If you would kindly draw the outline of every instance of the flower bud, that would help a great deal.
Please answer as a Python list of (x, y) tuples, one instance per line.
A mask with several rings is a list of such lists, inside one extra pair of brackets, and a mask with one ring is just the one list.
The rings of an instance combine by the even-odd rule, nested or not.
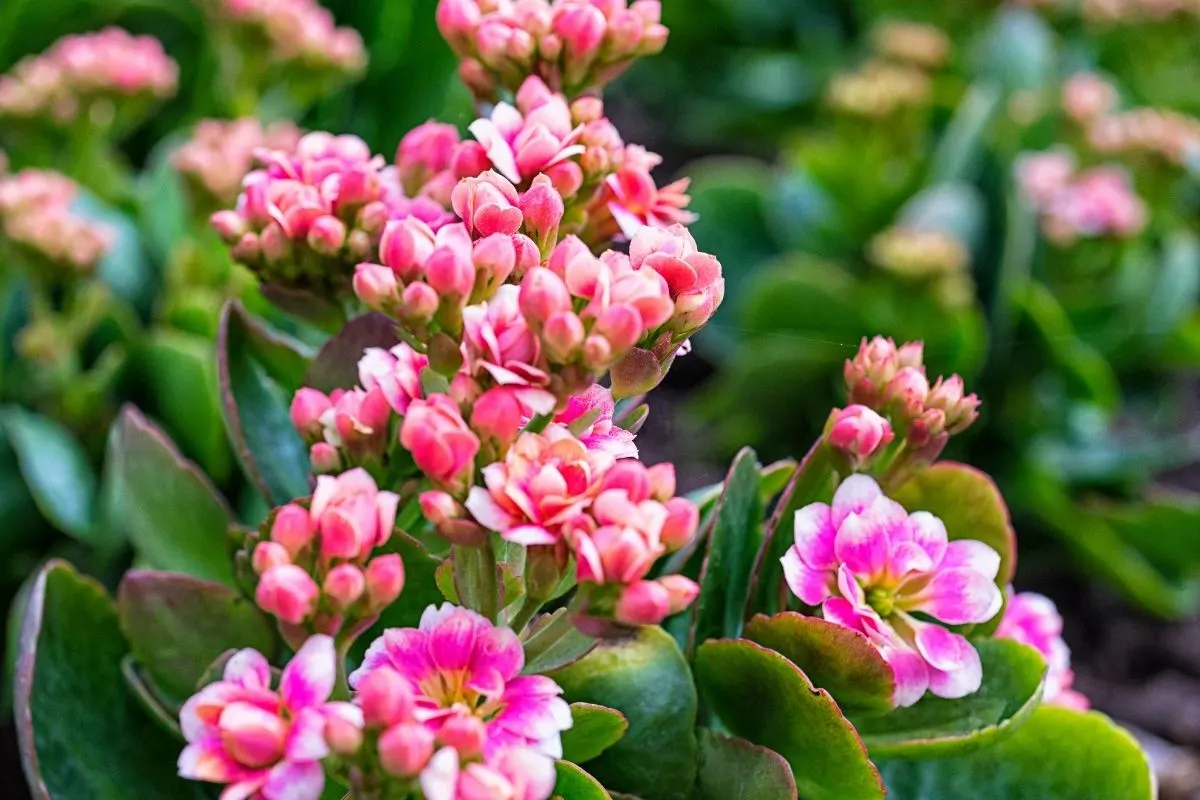
[(273, 567), (292, 563), (290, 555), (284, 546), (276, 542), (264, 541), (257, 544), (252, 554), (252, 566), (256, 574), (261, 575)]
[(653, 499), (665, 502), (674, 496), (676, 491), (676, 473), (674, 465), (670, 462), (664, 462), (649, 467), (648, 471), (650, 482), (650, 494)]
[(445, 745), (454, 748), (463, 758), (470, 758), (481, 755), (487, 738), (487, 731), (484, 721), (478, 717), (466, 714), (458, 714), (450, 718), (442, 725), (437, 734), (437, 738)]
[(325, 740), (331, 751), (343, 756), (352, 756), (361, 748), (363, 737), (361, 727), (352, 721), (336, 714), (330, 714), (326, 717), (324, 734)]
[(315, 612), (320, 590), (310, 575), (299, 566), (288, 564), (276, 566), (266, 571), (261, 577), (255, 593), (256, 602), (263, 610), (274, 615), (285, 623), (297, 625), (303, 622)]
[(524, 422), (522, 408), (514, 392), (505, 387), (496, 387), (483, 393), (476, 401), (472, 409), (470, 421), (471, 426), (482, 438), (495, 440), (505, 447), (513, 442)]
[(519, 302), (522, 314), (533, 325), (541, 325), (551, 316), (557, 313), (571, 310), (571, 297), (562, 279), (548, 268), (535, 267), (526, 274), (520, 286)]
[[(589, 62), (597, 53), (604, 40), (607, 27), (607, 21), (603, 13), (592, 5), (584, 4), (565, 5), (561, 12), (557, 14), (553, 26), (554, 33), (562, 40), (567, 58), (579, 62)], [(582, 74), (582, 70), (577, 70), (575, 74)]]
[(401, 278), (407, 281), (416, 277), (420, 269), (434, 249), (434, 236), (432, 231), (423, 223), (410, 217), (402, 220), (387, 222), (380, 240), (379, 251), (380, 259)]
[(634, 308), (626, 305), (612, 305), (598, 318), (593, 332), (600, 335), (607, 340), (614, 354), (622, 354), (635, 345), (643, 333), (642, 318)]
[(890, 423), (870, 408), (860, 405), (852, 405), (838, 412), (826, 437), (830, 444), (847, 455), (856, 465), (875, 455), (879, 449), (892, 441), (894, 435)]
[(279, 508), (271, 527), (270, 536), (271, 540), (280, 544), (294, 557), (306, 548), (313, 540), (315, 533), (313, 521), (308, 511), (299, 505), (292, 503)]
[(410, 778), (418, 775), (428, 762), (434, 751), (434, 734), (422, 725), (411, 723), (406, 723), (390, 727), (380, 736), (378, 744), (380, 764), (385, 772), (395, 777)]
[(609, 366), (613, 360), (613, 350), (604, 336), (592, 335), (586, 338), (583, 349), (583, 363), (591, 369), (599, 369)]
[(303, 387), (295, 393), (290, 409), (291, 422), (301, 436), (310, 441), (321, 438), (323, 430), (321, 418), (332, 406), (330, 398), (320, 391), (307, 387)]
[(565, 212), (565, 207), (563, 199), (548, 176), (541, 174), (535, 178), (531, 187), (520, 200), (519, 206), (523, 214), (525, 227), (529, 229), (535, 239), (545, 247), (555, 242), (558, 229)]
[(440, 295), (451, 298), (460, 299), (469, 297), (473, 289), (476, 275), (474, 264), (464, 258), (460, 258), (453, 250), (447, 247), (442, 247), (435, 250), (430, 256), (425, 265), (427, 283)]
[(661, 543), (670, 551), (675, 551), (687, 544), (694, 536), (699, 523), (699, 511), (696, 505), (690, 500), (680, 497), (676, 497), (664, 502), (668, 513), (661, 532)]
[(672, 594), (660, 583), (642, 580), (626, 587), (617, 603), (614, 616), (617, 621), (631, 626), (653, 625), (662, 621), (670, 613)]
[(901, 412), (910, 416), (914, 416), (920, 413), (929, 391), (928, 381), (921, 368), (908, 366), (899, 370), (887, 384), (884, 393), (884, 401), (894, 403)]
[(210, 223), (215, 232), (227, 243), (232, 244), (236, 242), (248, 231), (245, 220), (238, 212), (231, 210), (223, 210), (215, 213), (210, 217)]
[(413, 693), (403, 677), (392, 667), (384, 665), (369, 671), (357, 688), (357, 703), (362, 709), (365, 726), (373, 728), (383, 728), (405, 722), (411, 719), (414, 702)]
[(401, 309), (404, 319), (416, 323), (426, 322), (434, 317), (439, 307), (440, 299), (436, 291), (426, 283), (420, 281), (416, 281), (406, 286), (401, 298)]
[(520, 278), (531, 268), (537, 266), (541, 263), (541, 254), (536, 243), (530, 238), (523, 234), (513, 234), (512, 241), (516, 255), (515, 262), (514, 276)]
[(325, 442), (318, 442), (310, 448), (310, 460), (314, 474), (327, 474), (339, 471), (341, 467), (341, 459), (336, 448)]
[(261, 244), (260, 237), (254, 233), (247, 231), (230, 249), (230, 255), (236, 262), (246, 264), (253, 264), (258, 261), (261, 256)]
[(309, 230), (307, 240), (310, 247), (317, 253), (328, 256), (336, 255), (340, 251), (346, 240), (347, 231), (344, 223), (337, 218), (329, 215), (324, 215), (316, 219)]
[(699, 586), (693, 581), (683, 575), (668, 575), (659, 579), (658, 583), (666, 589), (670, 598), (668, 615), (679, 613), (691, 605), (699, 594)]
[(323, 582), (323, 589), (325, 594), (332, 599), (336, 607), (340, 610), (348, 609), (362, 596), (365, 588), (365, 580), (362, 570), (354, 564), (346, 563), (336, 566), (328, 572)]
[(421, 493), (419, 500), (423, 515), (434, 525), (439, 534), (454, 544), (465, 546), (480, 546), (486, 541), (487, 533), (483, 528), (467, 516), (465, 508), (446, 492), (434, 490)]
[(473, 247), (472, 259), (478, 271), (484, 276), (487, 283), (494, 285), (504, 282), (514, 272), (517, 256), (512, 237), (496, 232), (476, 242)]
[(545, 322), (542, 333), (542, 338), (547, 354), (553, 361), (564, 363), (574, 360), (583, 344), (586, 334), (583, 323), (573, 311), (563, 311), (550, 316)]
[(948, 379), (939, 377), (927, 396), (925, 403), (927, 407), (942, 410), (945, 415), (945, 428), (950, 435), (956, 434), (966, 429), (977, 419), (980, 402), (975, 394), (964, 396), (964, 386), (961, 376), (953, 375)]
[(353, 288), (356, 295), (367, 307), (374, 309), (385, 309), (399, 300), (399, 289), (395, 274), (391, 268), (382, 265), (365, 262), (357, 265), (353, 281)]
[(405, 581), (405, 571), (401, 557), (397, 554), (385, 554), (374, 558), (368, 564), (365, 571), (366, 594), (372, 609), (379, 610), (391, 604), (401, 594)]

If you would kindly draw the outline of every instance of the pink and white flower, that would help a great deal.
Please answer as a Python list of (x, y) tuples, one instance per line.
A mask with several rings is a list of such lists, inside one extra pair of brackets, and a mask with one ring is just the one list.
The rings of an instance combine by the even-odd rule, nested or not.
[(1036, 649), (1045, 660), (1048, 668), (1044, 690), (1044, 700), (1049, 703), (1079, 710), (1087, 709), (1090, 704), (1086, 697), (1072, 688), (1074, 674), (1070, 666), (1070, 651), (1062, 637), (1063, 621), (1052, 601), (1044, 596), (1031, 592), (1013, 593), (1010, 587), (1007, 607), (995, 635), (1000, 638), (1007, 638)]
[(635, 434), (614, 424), (615, 403), (610, 390), (599, 384), (594, 384), (584, 392), (570, 397), (564, 409), (555, 416), (554, 421), (567, 427), (590, 450), (596, 450), (608, 453), (616, 458), (637, 458), (638, 451), (634, 442)]
[(463, 490), (474, 472), (475, 459), (480, 447), (480, 440), (463, 419), (457, 405), (446, 395), (438, 394), (423, 400), (416, 400), (411, 403), (400, 430), (400, 443), (411, 452), (418, 468), (437, 484), (455, 491)]
[(821, 607), (826, 620), (863, 633), (876, 645), (895, 672), (896, 692), (892, 702), (901, 707), (913, 704), (928, 690), (941, 697), (958, 698), (975, 692), (981, 684), (982, 670), (978, 654), (965, 637), (914, 616), (914, 611), (945, 625), (980, 623), (993, 618), (1003, 605), (996, 581), (1001, 557), (989, 546), (974, 540), (948, 541), (945, 525), (929, 512), (910, 513), (884, 495), (876, 482), (866, 475), (852, 475), (836, 491), (831, 505), (812, 503), (796, 512), (795, 542), (782, 559), (786, 583), (805, 604)]
[(630, 246), (630, 263), (635, 270), (653, 270), (665, 279), (675, 306), (670, 325), (676, 340), (682, 340), (705, 325), (723, 300), (725, 286), (720, 263), (714, 256), (699, 251), (692, 235), (679, 223), (664, 229), (646, 227), (634, 234)]
[(380, 348), (367, 348), (358, 364), (359, 378), (362, 386), (368, 391), (379, 388), (393, 412), (404, 415), (412, 401), (423, 397), (419, 374), (428, 364), (428, 357), (416, 352), (410, 345), (401, 343), (388, 350)]
[(187, 779), (226, 784), (220, 800), (318, 800), (324, 788), (324, 771), (320, 762), (331, 752), (323, 734), (330, 715), (362, 727), (361, 712), (347, 703), (327, 703), (335, 682), (337, 658), (333, 640), (327, 636), (313, 636), (307, 640), (283, 671), (278, 689), (272, 689), (270, 666), (262, 654), (250, 649), (240, 651), (227, 662), (222, 680), (205, 687), (185, 703), (180, 713), (181, 729), (188, 743), (178, 759), (179, 774)]
[(569, 106), (563, 96), (552, 93), (537, 76), (529, 76), (521, 87), (517, 99), (519, 108), (502, 102), (497, 104), (488, 118), (478, 119), (469, 126), (471, 132), (482, 146), (496, 171), (517, 185), (529, 182), (538, 174), (549, 170), (559, 163), (584, 153), (585, 147), (577, 142), (583, 128), (574, 124)]

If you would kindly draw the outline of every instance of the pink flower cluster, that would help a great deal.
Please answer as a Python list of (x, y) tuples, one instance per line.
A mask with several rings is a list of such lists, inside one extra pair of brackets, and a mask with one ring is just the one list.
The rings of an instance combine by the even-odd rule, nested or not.
[(1007, 607), (995, 635), (1001, 638), (1007, 638), (1036, 649), (1046, 661), (1048, 669), (1043, 696), (1046, 702), (1079, 710), (1086, 710), (1090, 704), (1085, 696), (1071, 688), (1074, 678), (1070, 665), (1070, 651), (1062, 637), (1063, 621), (1052, 601), (1041, 595), (1029, 592), (1013, 593), (1010, 588)]
[[(177, 87), (178, 70), (174, 61), (167, 56), (159, 40), (148, 36), (135, 36), (120, 28), (110, 27), (94, 33), (67, 36), (57, 41), (44, 53), (23, 59), (7, 74), (0, 76), (0, 117), (36, 118), (63, 125), (86, 115), (93, 123), (106, 115), (92, 111), (93, 104), (100, 100), (113, 101), (164, 99), (173, 95)], [(114, 113), (110, 110), (105, 113), (110, 119)]]
[(571, 712), (554, 681), (546, 676), (520, 675), (525, 660), (522, 645), (513, 631), (495, 626), (474, 612), (448, 604), (426, 609), (417, 628), (389, 629), (369, 647), (362, 665), (349, 677), (379, 762), (386, 774), (418, 784), (425, 800), (547, 800), (556, 785), (553, 759), (562, 757), (561, 732), (572, 725)]
[(380, 491), (364, 469), (354, 469), (335, 477), (320, 475), (308, 508), (295, 501), (276, 510), (270, 523), (269, 537), (255, 544), (250, 561), (259, 578), (255, 594), (256, 602), (263, 610), (277, 617), (289, 634), (299, 631), (335, 635), (345, 626), (371, 619), (400, 595), (405, 577), (403, 562), (398, 554), (373, 555), (374, 550), (388, 542), (394, 527), (399, 497), (390, 491)]
[(648, 468), (635, 460), (616, 460), (609, 452), (588, 449), (564, 427), (554, 422), (542, 434), (522, 433), (503, 460), (483, 468), (484, 487), (472, 487), (465, 506), (478, 523), (515, 543), (573, 553), (576, 560), (576, 578), (590, 594), (587, 614), (631, 625), (653, 624), (689, 605), (699, 591), (694, 583), (678, 575), (652, 582), (644, 579), (658, 557), (684, 546), (695, 534), (699, 514), (694, 502), (675, 496), (674, 468), (668, 463)]
[(1101, 166), (1077, 172), (1073, 156), (1063, 149), (1024, 155), (1016, 165), (1017, 182), (1028, 199), (1040, 213), (1043, 231), (1050, 240), (1061, 246), (1067, 246), (1082, 238), (1098, 238), (1103, 237), (1126, 238), (1135, 236), (1143, 230), (1147, 221), (1147, 211), (1144, 203), (1135, 193), (1127, 174), (1115, 166)]
[(233, 26), (235, 31), (253, 43), (265, 41), (267, 45), (266, 59), (273, 63), (288, 65), (292, 69), (299, 68), (350, 75), (358, 74), (365, 68), (367, 57), (361, 36), (352, 28), (337, 26), (332, 14), (313, 0), (208, 0), (216, 19)]
[[(863, 339), (857, 355), (845, 363), (844, 376), (851, 402), (885, 414), (913, 448), (920, 448), (945, 439), (966, 429), (977, 419), (980, 402), (974, 394), (966, 395), (963, 381), (959, 376), (941, 377), (931, 386), (925, 373), (922, 342), (907, 343), (898, 348), (891, 339), (878, 336), (871, 340)], [(870, 429), (863, 444), (870, 444), (878, 434), (877, 448), (886, 436), (873, 418), (864, 420), (860, 417), (854, 430), (864, 425)], [(849, 439), (850, 428), (838, 434)]]
[(77, 215), (70, 210), (78, 192), (78, 186), (67, 177), (54, 172), (26, 169), (12, 175), (0, 176), (0, 234), (31, 258), (78, 273), (90, 271), (113, 245), (115, 234), (110, 228)]
[[(941, 697), (959, 698), (977, 691), (983, 673), (978, 653), (963, 636), (950, 632), (944, 626), (987, 622), (1000, 611), (1003, 600), (995, 581), (1001, 557), (987, 545), (971, 540), (948, 541), (943, 522), (927, 512), (910, 513), (885, 496), (872, 478), (853, 474), (837, 489), (831, 505), (816, 502), (796, 511), (795, 542), (782, 559), (787, 585), (804, 604), (821, 607), (824, 619), (866, 635), (893, 669), (896, 682), (894, 705), (911, 706), (928, 690)], [(936, 621), (926, 622), (913, 614), (919, 613)]]
[(255, 154), (261, 149), (272, 151), (293, 151), (298, 144), (301, 133), (291, 122), (283, 121), (264, 126), (259, 120), (249, 117), (233, 120), (205, 119), (196, 124), (192, 137), (175, 152), (172, 158), (173, 167), (188, 180), (194, 195), (203, 200), (205, 206), (223, 206), (234, 202), (241, 189), (243, 179), (255, 166)]
[(330, 720), (362, 728), (362, 711), (349, 703), (327, 702), (335, 684), (337, 656), (332, 638), (323, 635), (308, 639), (284, 669), (277, 690), (271, 688), (271, 669), (264, 656), (253, 650), (241, 650), (225, 666), (223, 679), (205, 687), (185, 703), (180, 713), (181, 729), (188, 743), (177, 761), (180, 776), (190, 779), (228, 785), (221, 795), (224, 800), (252, 798), (302, 800), (319, 800), (326, 780), (321, 761), (331, 752), (325, 733)]
[(636, 58), (661, 52), (669, 33), (660, 23), (661, 5), (657, 0), (637, 0), (630, 5), (624, 0), (525, 0), (516, 3), (506, 0), (440, 0), (437, 13), (439, 30), (461, 60), (459, 77), (481, 99), (494, 99), (500, 89), (516, 91), (524, 77), (534, 73), (552, 86), (573, 96), (587, 89), (599, 89), (623, 73)]

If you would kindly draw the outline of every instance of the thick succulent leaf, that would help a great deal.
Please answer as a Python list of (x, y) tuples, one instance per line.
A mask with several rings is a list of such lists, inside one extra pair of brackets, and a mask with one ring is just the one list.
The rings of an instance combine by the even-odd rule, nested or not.
[(763, 512), (759, 488), (759, 470), (753, 449), (745, 448), (736, 457), (728, 473), (723, 494), (718, 501), (700, 579), (700, 593), (693, 607), (692, 631), (689, 640), (689, 651), (693, 651), (697, 643), (716, 637), (735, 637), (740, 634), (753, 566), (762, 538), (761, 523)]
[(563, 758), (576, 764), (582, 764), (595, 758), (622, 738), (629, 726), (628, 720), (617, 710), (589, 703), (571, 703), (573, 726), (562, 734)]
[(953, 462), (940, 462), (921, 471), (890, 495), (911, 512), (925, 510), (942, 519), (950, 540), (972, 539), (980, 541), (995, 549), (1001, 555), (1001, 566), (995, 582), (1002, 587), (1010, 583), (1016, 566), (1016, 539), (1007, 507), (999, 490), (991, 478), (976, 468)]
[(538, 674), (560, 669), (574, 663), (589, 653), (597, 645), (597, 640), (582, 633), (572, 623), (567, 609), (560, 609), (537, 618), (523, 636), (526, 662), (522, 674)]
[(883, 786), (859, 736), (827, 691), (815, 687), (791, 661), (772, 650), (745, 640), (713, 640), (700, 645), (695, 658), (695, 675), (702, 697), (730, 732), (781, 754), (791, 766), (801, 796), (806, 800), (883, 799)]
[(563, 760), (556, 763), (557, 779), (553, 797), (559, 800), (610, 800), (610, 796), (601, 783), (574, 763)]
[(98, 544), (97, 535), (102, 535), (95, 525), (95, 503), (97, 480), (83, 448), (67, 430), (53, 420), (11, 405), (0, 411), (0, 423), (16, 456), (21, 474), (42, 515), (57, 528), (86, 543)]
[(327, 393), (335, 389), (349, 389), (359, 383), (358, 364), (365, 349), (371, 347), (390, 348), (399, 342), (395, 323), (382, 313), (373, 312), (353, 319), (322, 347), (311, 364), (303, 384)]
[(142, 709), (159, 727), (182, 742), (184, 741), (178, 716), (178, 710), (183, 698), (168, 699), (149, 675), (137, 662), (133, 654), (126, 654), (121, 661), (121, 669), (125, 684)]
[(227, 530), (234, 517), (225, 501), (195, 464), (185, 459), (165, 435), (130, 405), (123, 409), (110, 437), (104, 491), (112, 507), (113, 523), (121, 526), (143, 560), (153, 568), (181, 572), (200, 578), (233, 585), (232, 557)]
[(436, 581), (436, 572), (442, 560), (430, 554), (423, 545), (407, 534), (397, 530), (385, 545), (376, 552), (399, 553), (405, 566), (405, 586), (399, 598), (384, 610), (373, 626), (357, 641), (351, 655), (355, 662), (359, 661), (367, 646), (388, 628), (399, 627), (416, 627), (423, 612), (431, 605), (440, 605), (445, 601)]
[(774, 751), (739, 738), (728, 736), (702, 728), (698, 733), (701, 760), (697, 785), (696, 800), (727, 800), (738, 797), (753, 798), (757, 800), (796, 800), (797, 788), (788, 761)]
[(1147, 758), (1131, 735), (1103, 715), (1093, 712), (1078, 712), (1053, 706), (1043, 706), (1010, 738), (968, 755), (925, 761), (881, 761), (880, 768), (887, 784), (889, 800), (925, 800), (929, 798), (971, 798), (975, 800), (1151, 800), (1157, 795)]
[(102, 223), (115, 233), (115, 238), (112, 246), (97, 264), (96, 272), (106, 285), (117, 295), (133, 306), (144, 317), (149, 314), (156, 291), (156, 276), (145, 255), (140, 233), (133, 219), (84, 190), (73, 203), (73, 210), (85, 218)]
[(878, 651), (863, 634), (818, 618), (791, 612), (782, 612), (773, 616), (758, 615), (747, 624), (744, 634), (745, 638), (776, 651), (800, 668), (814, 685), (829, 692), (845, 711), (884, 712), (891, 710), (895, 685), (893, 673)]
[(204, 671), (215, 658), (227, 649), (252, 648), (271, 658), (276, 648), (276, 637), (270, 620), (239, 592), (224, 585), (176, 573), (135, 570), (126, 574), (118, 590), (117, 605), (122, 629), (138, 662), (150, 675), (157, 686), (177, 696), (185, 697), (193, 690)]
[(873, 757), (933, 758), (965, 752), (991, 745), (1011, 734), (1027, 719), (1041, 700), (1042, 683), (1046, 670), (1045, 662), (1035, 650), (1010, 640), (991, 639), (972, 642), (980, 654), (983, 667), (983, 683), (978, 691), (961, 699), (950, 700), (927, 694), (912, 707), (897, 709), (885, 715), (850, 715)]
[(15, 693), (17, 728), (25, 772), (35, 800), (125, 800), (134, 797), (208, 798), (205, 787), (178, 779), (174, 769), (180, 746), (157, 728), (125, 686), (120, 664), (127, 651), (112, 602), (97, 583), (80, 576), (64, 562), (52, 562), (45, 567), (34, 585), (24, 622)]
[(307, 449), (291, 423), (289, 409), (293, 394), (301, 384), (309, 362), (307, 350), (301, 343), (272, 330), (264, 323), (249, 316), (237, 302), (231, 300), (222, 311), (217, 346), (222, 408), (231, 443), (246, 474), (272, 503), (280, 505), (309, 493), (309, 463)]
[(655, 800), (686, 800), (694, 784), (697, 764), (695, 731), (697, 708), (696, 690), (684, 658), (672, 638), (659, 627), (642, 627), (631, 638), (601, 641), (590, 654), (571, 665), (549, 674), (563, 689), (568, 702), (589, 702), (616, 709), (629, 721), (627, 735), (588, 764), (588, 770), (609, 789)]

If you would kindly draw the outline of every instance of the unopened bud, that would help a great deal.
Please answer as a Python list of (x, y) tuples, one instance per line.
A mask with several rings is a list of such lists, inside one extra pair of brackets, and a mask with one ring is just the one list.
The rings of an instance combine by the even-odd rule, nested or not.
[(669, 614), (679, 613), (691, 605), (699, 594), (699, 587), (693, 580), (681, 575), (668, 575), (659, 579), (658, 583), (666, 589), (670, 597), (669, 606)]
[(560, 277), (547, 268), (535, 267), (528, 272), (522, 281), (519, 294), (519, 302), (522, 313), (529, 322), (535, 325), (540, 325), (553, 315), (565, 311), (571, 311), (571, 297), (566, 285)]
[(295, 393), (290, 409), (290, 413), (292, 424), (303, 437), (311, 441), (320, 437), (324, 428), (320, 418), (333, 406), (330, 398), (322, 392), (308, 387), (303, 387)]
[(374, 728), (382, 728), (409, 721), (413, 710), (413, 693), (403, 677), (394, 669), (385, 665), (371, 670), (357, 687), (357, 702), (362, 709), (365, 725)]
[(256, 589), (255, 598), (259, 607), (277, 617), (285, 623), (296, 625), (302, 623), (315, 612), (320, 593), (320, 589), (310, 575), (299, 566), (288, 564), (273, 567), (263, 574)]
[(315, 530), (310, 513), (299, 505), (292, 503), (281, 507), (277, 512), (271, 527), (270, 538), (284, 547), (293, 558), (303, 550), (313, 541)]
[(339, 471), (341, 467), (341, 458), (336, 448), (325, 442), (318, 442), (310, 448), (310, 460), (314, 474), (327, 474)]
[(390, 605), (401, 594), (405, 581), (405, 571), (401, 557), (397, 554), (385, 554), (374, 558), (368, 564), (365, 571), (366, 592), (371, 608), (378, 610)]
[(245, 220), (234, 210), (223, 210), (215, 213), (210, 217), (210, 223), (215, 232), (226, 242), (231, 244), (237, 242), (247, 231)]
[(338, 715), (332, 714), (326, 717), (324, 736), (327, 744), (332, 751), (340, 755), (347, 756), (354, 755), (361, 748), (363, 737), (360, 727), (353, 722)]
[(382, 309), (396, 303), (399, 298), (399, 289), (395, 275), (390, 268), (382, 265), (365, 262), (357, 265), (353, 281), (353, 288), (356, 295), (365, 305), (373, 309)]
[(468, 758), (482, 755), (483, 747), (487, 739), (487, 729), (483, 720), (473, 715), (461, 714), (452, 717), (445, 722), (438, 731), (437, 738), (445, 745), (456, 749), (461, 757)]
[(654, 499), (665, 502), (674, 496), (676, 491), (676, 473), (674, 465), (670, 462), (664, 462), (649, 467), (648, 472), (650, 480), (650, 493)]
[(641, 580), (626, 587), (617, 603), (614, 616), (618, 622), (634, 626), (658, 624), (667, 616), (671, 607), (671, 593), (663, 586), (657, 582)]
[(345, 610), (354, 604), (363, 595), (365, 588), (365, 580), (362, 570), (354, 564), (346, 563), (336, 566), (328, 572), (323, 582), (323, 588), (325, 595), (331, 598), (338, 610)]
[(891, 442), (894, 436), (890, 423), (873, 410), (861, 405), (851, 405), (837, 413), (827, 437), (830, 444), (848, 456), (855, 464), (859, 464), (877, 453), (880, 448)]
[(416, 281), (406, 286), (401, 297), (401, 308), (402, 316), (408, 321), (417, 323), (426, 322), (434, 317), (438, 309), (440, 300), (436, 291), (426, 283), (420, 281)]
[(696, 505), (690, 500), (680, 497), (676, 497), (664, 502), (668, 515), (661, 532), (661, 543), (670, 551), (678, 550), (692, 540), (694, 536), (699, 523), (699, 511)]
[(419, 774), (429, 761), (434, 751), (434, 734), (422, 725), (413, 723), (406, 723), (389, 727), (380, 737), (378, 744), (380, 764), (385, 772), (395, 777), (410, 778)]
[(552, 315), (545, 322), (542, 334), (547, 354), (551, 360), (565, 363), (574, 359), (584, 342), (586, 334), (583, 323), (573, 311), (563, 311)]
[(341, 249), (345, 242), (347, 233), (345, 224), (334, 216), (325, 215), (315, 219), (309, 230), (307, 240), (310, 247), (318, 253), (328, 256), (336, 255)]
[(252, 554), (252, 566), (256, 574), (261, 575), (273, 567), (292, 563), (290, 555), (284, 546), (276, 542), (264, 541), (257, 544)]

